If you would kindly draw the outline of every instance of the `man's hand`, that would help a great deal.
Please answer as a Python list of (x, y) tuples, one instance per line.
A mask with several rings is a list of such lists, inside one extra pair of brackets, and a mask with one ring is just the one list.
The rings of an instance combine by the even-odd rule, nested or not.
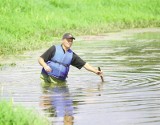
[(41, 66), (44, 67), (45, 71), (47, 72), (51, 72), (52, 70), (50, 66), (48, 66), (42, 57), (39, 57), (38, 61)]
[(48, 66), (48, 65), (44, 67), (45, 71), (47, 72), (51, 72), (53, 70), (49, 67), (51, 66)]
[(96, 72), (97, 75), (102, 76), (103, 76), (103, 72), (98, 70)]

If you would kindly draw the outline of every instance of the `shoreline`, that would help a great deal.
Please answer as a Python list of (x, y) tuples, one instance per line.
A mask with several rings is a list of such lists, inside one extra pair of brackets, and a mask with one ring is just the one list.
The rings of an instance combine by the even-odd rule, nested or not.
[[(83, 41), (102, 41), (109, 40), (114, 41), (112, 40), (120, 41), (126, 39), (130, 39), (129, 37), (133, 36), (133, 35), (138, 33), (155, 32), (160, 32), (160, 28), (158, 27), (156, 28), (143, 28), (127, 29), (123, 29), (116, 32), (112, 32), (104, 33), (96, 35), (89, 35), (79, 36), (75, 36), (76, 38), (76, 42)], [(23, 53), (19, 54), (4, 56), (0, 56), (0, 68), (4, 67), (5, 66), (16, 66), (16, 62), (19, 60), (23, 60), (23, 58), (27, 58), (28, 57), (26, 56), (31, 54), (31, 52), (35, 52), (35, 53), (41, 50), (45, 49), (52, 44), (56, 42), (54, 41), (59, 41), (62, 39), (55, 38), (53, 41), (47, 42), (47, 46), (40, 49), (36, 49), (32, 51), (30, 50), (24, 51)], [(17, 58), (19, 59), (16, 59)]]
[(78, 37), (80, 40), (88, 41), (92, 41), (99, 40), (97, 41), (101, 40), (99, 41), (103, 40), (101, 41), (106, 40), (123, 40), (127, 37), (129, 37), (133, 35), (138, 33), (153, 32), (160, 32), (160, 28), (156, 27), (158, 28), (141, 28), (127, 29), (123, 29), (119, 31), (115, 32), (101, 33), (103, 34), (95, 35), (86, 35)]

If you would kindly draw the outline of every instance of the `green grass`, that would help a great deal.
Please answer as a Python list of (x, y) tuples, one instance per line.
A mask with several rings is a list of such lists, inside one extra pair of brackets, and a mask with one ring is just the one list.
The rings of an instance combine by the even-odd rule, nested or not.
[(20, 53), (27, 50), (32, 50), (40, 48), (44, 48), (48, 44), (45, 44), (51, 41), (56, 37), (60, 38), (61, 35), (66, 32), (71, 32), (75, 35), (93, 34), (97, 34), (125, 28), (156, 27), (160, 26), (160, 0), (0, 0), (0, 55), (12, 55)]
[(49, 125), (49, 122), (43, 117), (36, 114), (38, 113), (31, 111), (33, 110), (25, 109), (24, 107), (20, 106), (16, 106), (11, 103), (12, 102), (1, 101), (0, 104), (0, 125)]

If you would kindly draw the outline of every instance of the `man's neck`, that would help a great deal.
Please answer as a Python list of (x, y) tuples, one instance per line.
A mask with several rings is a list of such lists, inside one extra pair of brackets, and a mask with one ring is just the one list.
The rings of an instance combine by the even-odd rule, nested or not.
[(63, 45), (61, 45), (63, 50), (64, 50), (64, 52), (68, 51), (70, 49), (68, 48), (67, 48)]

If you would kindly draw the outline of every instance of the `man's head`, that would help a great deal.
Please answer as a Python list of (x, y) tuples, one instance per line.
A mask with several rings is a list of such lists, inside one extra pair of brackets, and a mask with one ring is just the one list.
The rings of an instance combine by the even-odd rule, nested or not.
[(63, 39), (71, 39), (75, 40), (75, 39), (71, 33), (65, 33), (62, 38)]
[(62, 45), (67, 51), (72, 45), (74, 39), (75, 41), (75, 39), (71, 33), (65, 33), (62, 38)]

